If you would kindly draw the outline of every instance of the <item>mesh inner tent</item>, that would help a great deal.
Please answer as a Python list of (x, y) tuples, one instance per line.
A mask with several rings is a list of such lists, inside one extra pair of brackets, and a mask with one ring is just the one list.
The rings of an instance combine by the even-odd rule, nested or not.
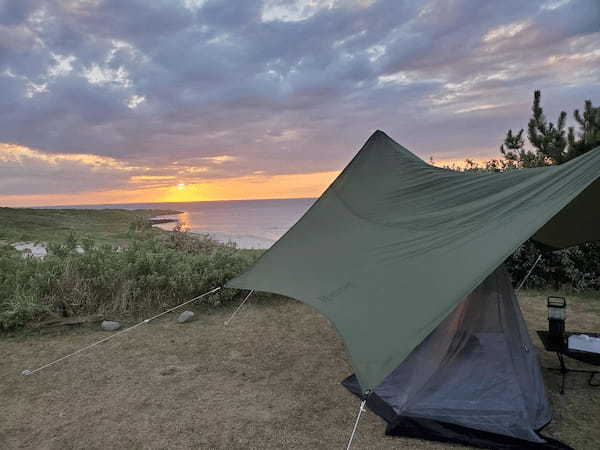
[[(524, 448), (524, 442), (536, 447), (553, 446), (536, 432), (551, 420), (551, 416), (536, 352), (532, 344), (507, 272), (501, 265), (457, 306), (455, 310), (377, 387), (367, 401), (367, 406), (388, 421), (388, 434), (402, 434), (477, 445), (490, 446), (488, 441), (498, 441), (497, 448), (514, 448), (509, 445), (504, 447), (499, 443), (516, 442), (516, 448)], [(362, 391), (355, 376), (351, 376), (342, 382), (349, 390), (359, 395)]]

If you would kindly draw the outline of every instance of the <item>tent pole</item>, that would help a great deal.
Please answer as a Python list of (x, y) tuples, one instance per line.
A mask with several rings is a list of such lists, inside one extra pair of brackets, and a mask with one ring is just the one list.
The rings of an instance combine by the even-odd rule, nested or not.
[(516, 290), (516, 292), (520, 292), (519, 291), (522, 287), (540, 260), (541, 260), (542, 256), (541, 254), (540, 254), (528, 272), (519, 285)]
[(254, 289), (253, 288), (240, 304), (232, 314), (225, 322), (224, 324), (226, 327), (229, 323), (241, 308), (252, 294), (254, 291)]
[(362, 413), (365, 409), (366, 400), (362, 400), (361, 404), (360, 405), (357, 417), (354, 426), (353, 430), (348, 443), (347, 446), (346, 450), (350, 450), (353, 439)]

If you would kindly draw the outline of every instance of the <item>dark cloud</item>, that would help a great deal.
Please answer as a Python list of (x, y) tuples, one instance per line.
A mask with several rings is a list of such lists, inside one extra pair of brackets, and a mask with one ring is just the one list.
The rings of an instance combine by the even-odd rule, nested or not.
[[(114, 158), (128, 167), (149, 167), (158, 174), (162, 169), (183, 176), (174, 165), (182, 161), (207, 167), (196, 172), (198, 179), (246, 175), (260, 170), (270, 174), (340, 169), (373, 130), (379, 127), (422, 156), (454, 157), (493, 155), (507, 127), (520, 128), (527, 118), (532, 91), (540, 87), (550, 116), (579, 107), (587, 97), (597, 101), (600, 93), (600, 4), (595, 0), (556, 0), (485, 2), (470, 0), (399, 1), (395, 0), (302, 1), (136, 0), (0, 0), (0, 142), (19, 144), (47, 153), (92, 154)], [(16, 192), (20, 175), (14, 167), (0, 161), (5, 181), (0, 188)], [(212, 164), (210, 157), (230, 155), (226, 164)], [(111, 179), (109, 164), (96, 180)], [(124, 181), (133, 172), (125, 170), (114, 176)], [(59, 176), (51, 170), (41, 181)], [(59, 188), (50, 182), (41, 192)]]

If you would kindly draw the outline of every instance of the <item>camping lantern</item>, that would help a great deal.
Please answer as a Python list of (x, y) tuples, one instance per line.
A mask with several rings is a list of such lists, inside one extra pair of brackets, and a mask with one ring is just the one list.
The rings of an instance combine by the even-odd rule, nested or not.
[(566, 299), (563, 297), (549, 296), (547, 299), (549, 330), (549, 336), (552, 342), (558, 345), (562, 345), (563, 344), (565, 329), (566, 307)]

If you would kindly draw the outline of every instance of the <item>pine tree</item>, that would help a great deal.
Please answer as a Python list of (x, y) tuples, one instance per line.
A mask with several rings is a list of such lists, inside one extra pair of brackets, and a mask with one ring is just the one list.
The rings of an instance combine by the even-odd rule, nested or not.
[(594, 107), (590, 99), (585, 102), (585, 108), (582, 116), (580, 115), (579, 110), (575, 110), (574, 113), (575, 120), (580, 124), (581, 132), (581, 139), (584, 144), (588, 144), (597, 145), (600, 140), (600, 107)]
[(513, 134), (512, 129), (509, 129), (505, 138), (504, 144), (500, 145), (500, 150), (507, 163), (507, 168), (511, 168), (524, 167), (524, 168), (537, 167), (545, 165), (545, 159), (542, 153), (527, 150), (524, 148), (523, 129), (522, 129), (515, 135)]
[[(566, 112), (561, 112), (556, 125), (547, 122), (540, 104), (541, 96), (540, 91), (535, 91), (532, 110), (532, 116), (528, 124), (528, 140), (534, 149), (526, 151), (522, 128), (516, 135), (509, 129), (500, 150), (505, 159), (499, 165), (494, 159), (487, 162), (485, 171), (502, 171), (517, 168), (533, 167), (563, 163), (589, 151), (600, 151), (600, 107), (594, 107), (590, 99), (586, 101), (583, 113), (575, 109), (573, 116), (578, 125), (578, 130), (570, 126), (565, 137)], [(600, 243), (587, 243), (563, 250), (558, 255), (545, 260), (539, 268), (542, 274), (539, 278), (544, 286), (548, 286), (550, 282), (558, 280), (557, 275), (563, 269), (567, 275), (562, 282), (578, 289), (585, 287), (593, 289), (600, 265)], [(532, 257), (540, 253), (534, 241), (528, 241), (508, 259), (509, 271), (514, 274), (525, 264), (530, 265)], [(568, 269), (564, 269), (565, 261), (571, 265)], [(591, 274), (592, 284), (586, 284)]]
[(551, 122), (547, 121), (540, 103), (541, 97), (541, 92), (537, 89), (534, 93), (534, 99), (532, 109), (533, 115), (528, 124), (528, 138), (530, 143), (544, 156), (546, 161), (550, 164), (560, 164), (564, 162), (566, 155), (567, 139), (565, 135), (566, 112), (561, 111), (556, 126)]
[(600, 107), (594, 107), (591, 101), (587, 99), (582, 115), (578, 110), (574, 110), (574, 117), (579, 126), (579, 132), (576, 132), (574, 127), (569, 127), (566, 134), (565, 129), (567, 114), (563, 110), (559, 115), (556, 125), (546, 119), (541, 103), (541, 91), (535, 90), (532, 109), (532, 115), (527, 127), (529, 143), (533, 146), (533, 150), (526, 150), (523, 135), (523, 128), (515, 135), (510, 128), (500, 149), (508, 168), (520, 168), (537, 167), (547, 165), (561, 164), (593, 149), (600, 146)]
[(577, 138), (573, 127), (569, 127), (568, 143), (569, 141), (569, 153), (570, 159), (580, 155), (588, 151), (600, 146), (600, 107), (594, 107), (591, 100), (586, 100), (583, 115), (580, 114), (579, 110), (574, 110), (574, 117), (579, 126), (579, 137)]

